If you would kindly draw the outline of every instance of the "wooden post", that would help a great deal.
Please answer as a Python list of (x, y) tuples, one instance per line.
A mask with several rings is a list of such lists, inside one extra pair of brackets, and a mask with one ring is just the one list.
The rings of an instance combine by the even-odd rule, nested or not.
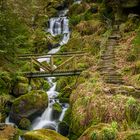
[(30, 62), (31, 60), (30, 65), (30, 70), (32, 73), (33, 69), (33, 61), (31, 56), (31, 58)]
[(53, 56), (51, 54), (50, 61), (51, 69), (53, 72), (54, 68), (54, 65)]

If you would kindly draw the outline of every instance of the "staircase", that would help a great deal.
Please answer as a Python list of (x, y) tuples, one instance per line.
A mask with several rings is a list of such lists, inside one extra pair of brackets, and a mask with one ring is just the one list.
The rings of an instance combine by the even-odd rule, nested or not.
[(105, 83), (114, 84), (122, 84), (124, 83), (121, 75), (117, 70), (117, 68), (115, 62), (116, 62), (115, 57), (115, 50), (118, 44), (118, 41), (121, 37), (117, 28), (119, 27), (116, 25), (115, 25), (112, 32), (111, 36), (110, 36), (103, 52), (101, 56), (101, 60), (99, 64), (99, 69), (100, 73), (102, 76)]

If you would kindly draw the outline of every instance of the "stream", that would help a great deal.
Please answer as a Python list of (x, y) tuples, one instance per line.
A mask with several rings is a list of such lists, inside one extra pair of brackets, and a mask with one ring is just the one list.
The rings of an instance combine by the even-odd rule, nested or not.
[[(31, 130), (35, 130), (43, 128), (46, 128), (54, 130), (58, 132), (59, 132), (59, 123), (63, 120), (65, 113), (69, 106), (69, 104), (67, 103), (60, 103), (58, 98), (57, 97), (59, 93), (56, 90), (56, 88), (57, 82), (54, 82), (56, 78), (54, 77), (48, 77), (50, 78), (46, 78), (50, 86), (50, 88), (46, 93), (48, 96), (48, 106), (41, 116), (38, 117), (34, 120), (33, 121), (31, 126)], [(55, 17), (51, 18), (50, 19), (48, 23), (48, 28), (46, 31), (50, 33), (52, 36), (63, 35), (63, 36), (60, 42), (58, 43), (57, 48), (54, 48), (52, 49), (48, 52), (48, 56), (50, 56), (49, 54), (54, 54), (58, 52), (62, 46), (68, 43), (70, 37), (69, 20), (66, 15), (67, 15), (68, 9), (63, 10), (59, 11), (58, 16), (59, 17)], [(56, 103), (60, 104), (62, 110), (61, 114), (58, 115), (58, 117), (53, 117), (54, 114), (53, 105)], [(48, 64), (50, 62), (50, 58), (41, 58), (37, 60), (40, 62), (44, 62), (45, 60)], [(5, 123), (10, 124), (8, 123), (12, 124), (13, 123), (9, 122), (9, 118), (8, 116), (5, 122)], [(78, 0), (75, 0), (74, 3), (78, 3), (78, 4), (82, 1)], [(40, 71), (43, 71), (41, 68)], [(19, 140), (21, 139), (20, 137)], [(55, 65), (54, 67), (56, 67)]]
[[(58, 98), (57, 100), (58, 93), (59, 94), (56, 90), (56, 86), (55, 77), (48, 77), (47, 80), (51, 87), (47, 92), (49, 100), (48, 108), (46, 108), (46, 109), (42, 115), (43, 116), (41, 116), (37, 118), (33, 121), (31, 130), (35, 130), (43, 128), (48, 128), (54, 130), (58, 132), (59, 131), (58, 124), (63, 120), (65, 112), (69, 106), (67, 103), (60, 103)], [(59, 47), (55, 48), (54, 48), (47, 53), (50, 54), (54, 54), (58, 52), (60, 50), (61, 46), (67, 43), (70, 37), (69, 25), (69, 21), (67, 17), (64, 15), (66, 15), (68, 10), (64, 10), (59, 13), (59, 17), (55, 17), (50, 19), (49, 22), (49, 27), (47, 31), (53, 36), (59, 35), (62, 34), (63, 36), (62, 40), (59, 43)], [(53, 114), (53, 106), (55, 103), (59, 103), (61, 105), (62, 111), (60, 115), (59, 114), (57, 119), (56, 116), (54, 119)], [(41, 58), (37, 60), (40, 62), (44, 62), (45, 60), (48, 64), (50, 62), (50, 58)], [(41, 70), (42, 72), (42, 69)]]

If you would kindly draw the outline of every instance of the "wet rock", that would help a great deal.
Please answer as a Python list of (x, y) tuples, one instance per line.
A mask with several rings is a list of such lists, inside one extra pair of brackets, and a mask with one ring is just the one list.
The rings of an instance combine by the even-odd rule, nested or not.
[(0, 140), (18, 140), (19, 134), (18, 130), (13, 126), (11, 125), (4, 124), (0, 124)]
[(89, 9), (91, 13), (97, 13), (98, 11), (98, 5), (94, 4), (95, 5), (92, 5), (90, 9)]
[(23, 95), (16, 99), (15, 100), (12, 105), (11, 111), (10, 114), (10, 119), (18, 125), (19, 125), (20, 120), (24, 118), (26, 118), (30, 120), (31, 121), (38, 115), (42, 114), (44, 110), (45, 110), (48, 105), (48, 98), (46, 92), (39, 90), (35, 91), (32, 91), (27, 94)]
[(23, 137), (24, 137), (25, 140), (67, 140), (69, 139), (52, 130), (46, 129), (39, 129), (41, 130), (32, 131), (25, 133)]
[(59, 130), (58, 131), (61, 135), (66, 136), (69, 134), (69, 127), (66, 122), (62, 121), (64, 122), (60, 122), (58, 126)]
[(46, 125), (42, 128), (54, 130), (56, 131), (56, 125), (53, 123), (47, 123), (47, 125)]
[(58, 103), (54, 103), (53, 106), (52, 118), (53, 120), (58, 119), (61, 114), (62, 110), (62, 108), (60, 104)]

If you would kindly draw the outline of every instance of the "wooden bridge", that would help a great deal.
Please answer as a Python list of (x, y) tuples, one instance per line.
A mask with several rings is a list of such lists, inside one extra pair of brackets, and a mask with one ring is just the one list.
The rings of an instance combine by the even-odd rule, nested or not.
[[(21, 60), (28, 61), (30, 61), (30, 71), (26, 72), (23, 72), (24, 75), (29, 78), (33, 78), (48, 77), (69, 76), (71, 76), (80, 75), (81, 73), (85, 68), (77, 65), (81, 63), (80, 60), (86, 61), (86, 59), (87, 53), (81, 52), (66, 52), (66, 53), (48, 54), (25, 54), (18, 56)], [(35, 66), (39, 68), (37, 69), (33, 68), (36, 67)]]

